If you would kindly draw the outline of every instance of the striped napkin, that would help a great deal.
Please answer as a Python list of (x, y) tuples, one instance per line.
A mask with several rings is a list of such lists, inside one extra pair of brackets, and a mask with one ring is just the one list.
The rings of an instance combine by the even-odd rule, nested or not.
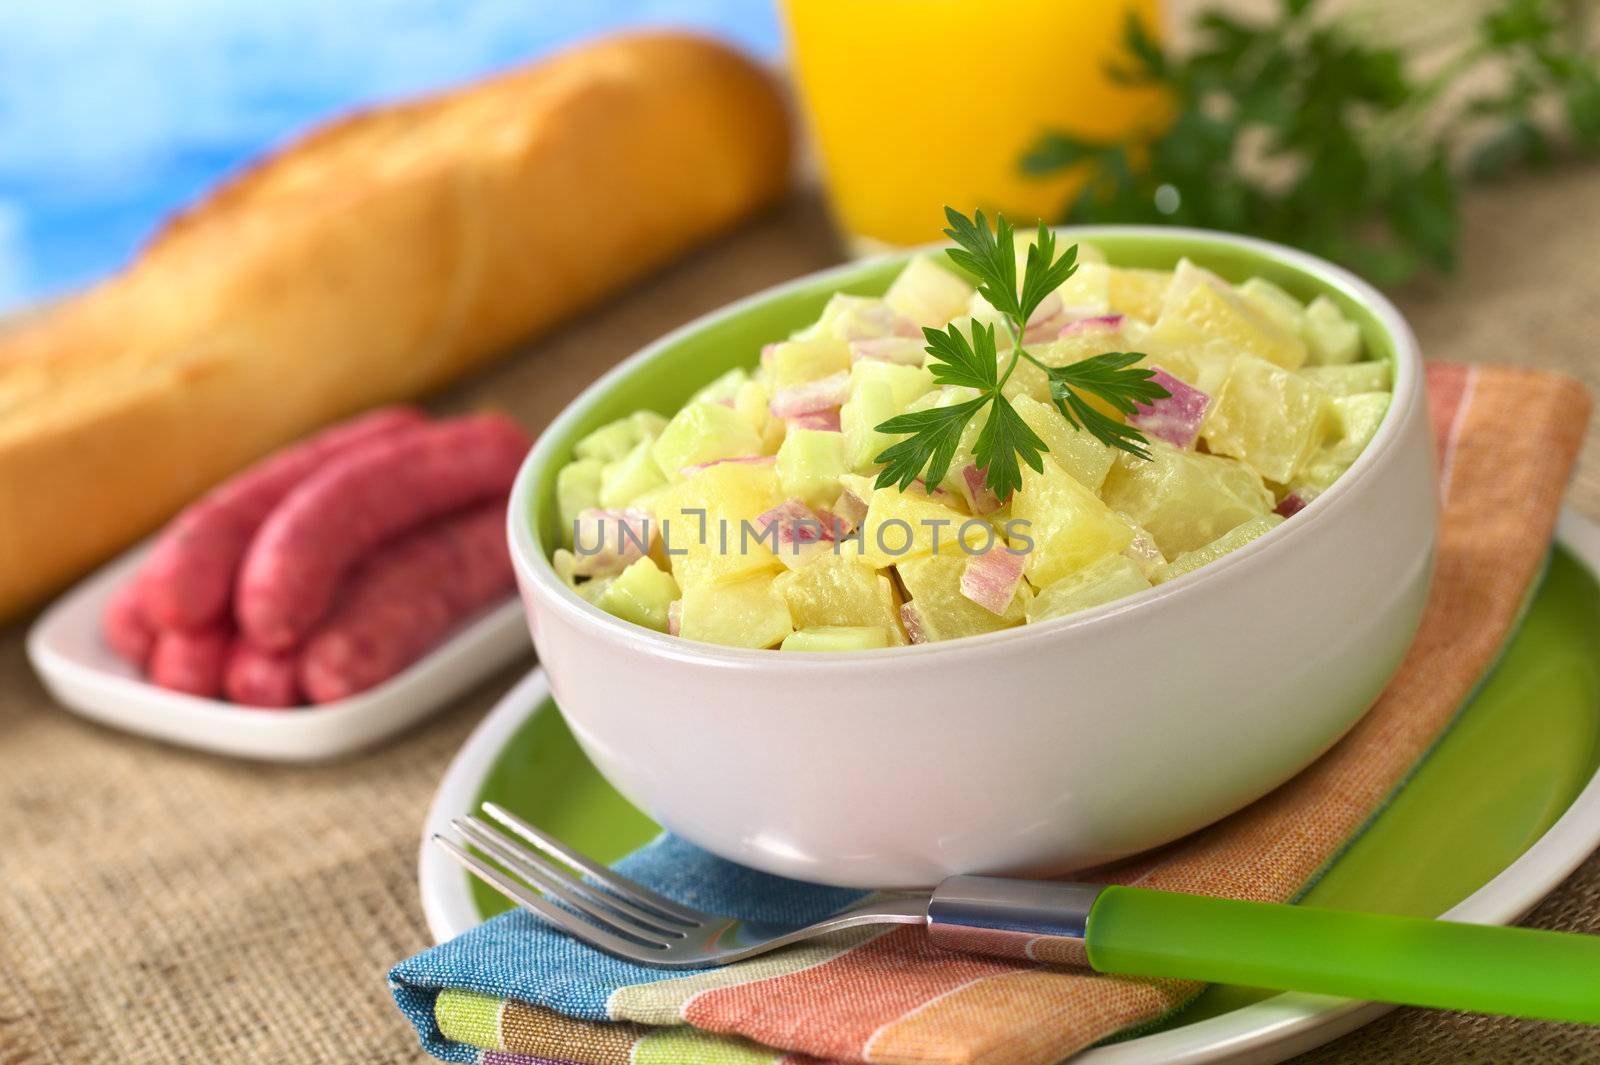
[[(821, 1060), (913, 1065), (1047, 1065), (1122, 1030), (1154, 1021), (1199, 993), (1197, 984), (1125, 979), (946, 952), (930, 947), (921, 928), (858, 929), (738, 965), (686, 974), (634, 966), (586, 948), (522, 912), (511, 912), (397, 965), (390, 973), (391, 989), (430, 1052), (443, 1059), (496, 1065), (696, 1063), (734, 1065)], [(1590, 401), (1579, 384), (1559, 375), (1498, 367), (1431, 364), (1427, 383), (1439, 460), (1443, 506), (1435, 585), (1414, 645), (1385, 694), (1347, 737), (1293, 781), (1239, 813), (1167, 848), (1117, 867), (1105, 880), (1267, 901), (1290, 901), (1373, 816), (1440, 734), (1496, 659), (1544, 562), (1564, 488), (1586, 425)], [(625, 874), (695, 906), (767, 922), (807, 923), (854, 899), (855, 893), (783, 880), (733, 865), (665, 836), (620, 863)]]

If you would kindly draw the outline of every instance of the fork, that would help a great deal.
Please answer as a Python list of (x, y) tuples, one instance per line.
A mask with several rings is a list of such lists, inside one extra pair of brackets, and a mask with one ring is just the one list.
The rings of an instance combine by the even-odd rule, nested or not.
[(846, 928), (867, 925), (920, 925), (937, 947), (1141, 977), (1165, 977), (1600, 1025), (1600, 937), (1218, 898), (1115, 885), (970, 876), (950, 876), (930, 891), (877, 893), (803, 928), (777, 927), (692, 908), (639, 884), (574, 850), (492, 802), (480, 809), (496, 825), (468, 816), (451, 822), (460, 841), (438, 833), (432, 839), (474, 875), (526, 910), (592, 947), (642, 965), (685, 970), (728, 964)]

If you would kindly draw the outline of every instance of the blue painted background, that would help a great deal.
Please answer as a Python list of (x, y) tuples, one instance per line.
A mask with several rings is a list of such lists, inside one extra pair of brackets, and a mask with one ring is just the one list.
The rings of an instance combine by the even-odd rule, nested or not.
[(689, 26), (712, 30), (763, 56), (777, 55), (781, 41), (771, 0), (0, 0), (0, 270), (0, 311), (82, 285), (124, 263), (165, 215), (256, 155), (310, 123), (356, 105), (411, 95), (521, 62), (559, 45), (602, 31), (637, 24)]

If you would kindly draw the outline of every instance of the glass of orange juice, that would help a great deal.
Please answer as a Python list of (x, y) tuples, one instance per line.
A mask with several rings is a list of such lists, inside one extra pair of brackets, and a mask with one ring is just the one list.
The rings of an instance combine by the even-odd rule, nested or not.
[(1044, 178), (1023, 174), (1019, 160), (1043, 132), (1058, 130), (1097, 140), (1119, 139), (1146, 127), (1158, 113), (1160, 98), (1153, 90), (1117, 84), (1106, 69), (1121, 56), (1128, 15), (1140, 17), (1153, 35), (1159, 30), (1155, 0), (783, 0), (791, 61), (837, 223), (857, 253), (940, 240), (945, 203), (969, 214), (973, 208), (1003, 211), (1019, 226), (1057, 218), (1084, 176), (1072, 170)]

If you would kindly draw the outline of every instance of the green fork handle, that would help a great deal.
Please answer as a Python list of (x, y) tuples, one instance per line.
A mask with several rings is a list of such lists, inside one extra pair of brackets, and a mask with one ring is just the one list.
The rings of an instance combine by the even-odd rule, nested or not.
[(1097, 971), (1136, 976), (1169, 977), (1542, 1019), (1600, 1024), (1600, 937), (1526, 929), (1243, 901), (1114, 886), (1101, 892), (1090, 910), (1085, 945), (1088, 962)]
[(1026, 956), (1035, 960), (1084, 963), (1105, 974), (1183, 979), (1550, 1020), (1600, 1024), (1600, 936), (1585, 935), (1225, 899), (1120, 886), (955, 877), (936, 888), (928, 909), (929, 931), (937, 943), (958, 949)]

